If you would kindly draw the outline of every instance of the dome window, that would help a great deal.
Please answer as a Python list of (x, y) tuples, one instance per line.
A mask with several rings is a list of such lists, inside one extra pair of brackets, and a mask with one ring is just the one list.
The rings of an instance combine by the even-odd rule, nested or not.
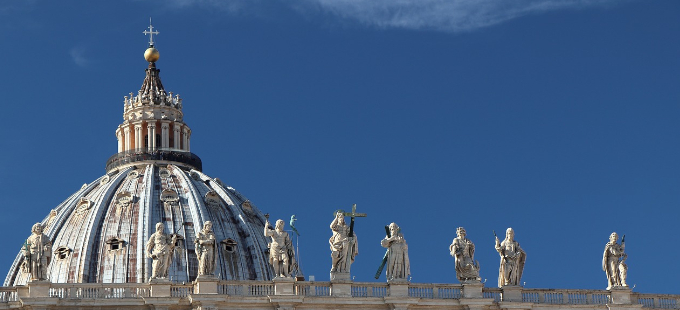
[(139, 177), (139, 172), (136, 170), (134, 170), (128, 173), (128, 178), (133, 179), (135, 179)]
[(161, 169), (159, 172), (159, 176), (162, 178), (166, 178), (170, 177), (170, 171), (167, 169)]
[(236, 251), (237, 242), (234, 240), (230, 238), (229, 238), (222, 241), (221, 242), (223, 250), (227, 253), (232, 253)]
[(120, 212), (126, 211), (127, 209), (133, 201), (134, 197), (131, 192), (127, 191), (123, 191), (116, 194), (115, 199), (116, 210), (120, 215)]
[(57, 248), (54, 253), (56, 258), (59, 260), (61, 260), (65, 259), (70, 255), (71, 251), (68, 247), (64, 246), (61, 246)]
[(220, 209), (222, 206), (222, 202), (218, 194), (214, 191), (207, 192), (204, 198), (204, 201), (207, 207), (214, 209)]
[(176, 205), (179, 200), (179, 196), (178, 195), (174, 190), (170, 189), (164, 189), (161, 194), (160, 196), (160, 200), (165, 204), (163, 205), (167, 207)]
[(109, 251), (117, 251), (123, 249), (125, 242), (124, 240), (116, 237), (113, 237), (106, 241), (107, 246)]

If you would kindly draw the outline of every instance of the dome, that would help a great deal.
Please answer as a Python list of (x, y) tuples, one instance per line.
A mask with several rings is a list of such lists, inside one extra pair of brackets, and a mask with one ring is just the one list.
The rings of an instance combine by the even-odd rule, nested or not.
[[(146, 257), (144, 247), (157, 222), (165, 223), (166, 233), (176, 233), (184, 238), (178, 242), (169, 272), (170, 279), (175, 282), (192, 282), (197, 276), (197, 262), (194, 246), (195, 235), (206, 221), (212, 221), (216, 238), (219, 242), (216, 260), (216, 277), (229, 280), (268, 280), (272, 278), (267, 256), (267, 242), (262, 233), (266, 219), (259, 210), (233, 188), (196, 170), (191, 170), (172, 164), (141, 164), (110, 172), (90, 184), (86, 184), (57, 207), (41, 222), (52, 242), (52, 260), (48, 268), (49, 280), (54, 283), (140, 283), (149, 281), (151, 259)], [(22, 285), (28, 281), (28, 275), (19, 268), (24, 257), (20, 253), (16, 258), (5, 281), (5, 286)]]
[[(91, 183), (87, 184), (51, 211), (42, 222), (43, 232), (51, 242), (51, 259), (47, 268), (47, 280), (54, 283), (147, 283), (151, 276), (152, 259), (147, 257), (145, 247), (158, 222), (164, 224), (166, 234), (178, 234), (167, 277), (172, 282), (190, 282), (198, 277), (198, 262), (194, 244), (197, 235), (207, 221), (211, 220), (216, 242), (214, 277), (225, 280), (271, 280), (274, 272), (268, 262), (268, 247), (263, 232), (266, 219), (262, 212), (234, 189), (203, 173), (201, 159), (190, 151), (191, 131), (183, 119), (182, 98), (164, 90), (158, 70), (152, 61), (145, 71), (146, 75), (139, 92), (124, 97), (123, 121), (116, 130), (119, 151), (106, 161), (106, 174)], [(30, 273), (23, 270), (24, 254), (20, 251), (6, 277), (4, 286), (25, 285), (30, 280)]]

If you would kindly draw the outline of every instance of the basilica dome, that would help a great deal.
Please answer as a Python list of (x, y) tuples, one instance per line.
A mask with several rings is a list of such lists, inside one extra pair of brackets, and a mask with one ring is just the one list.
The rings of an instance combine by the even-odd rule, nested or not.
[[(211, 221), (217, 242), (216, 251), (215, 276), (225, 280), (269, 280), (273, 278), (273, 271), (268, 263), (267, 242), (263, 234), (266, 218), (259, 209), (233, 188), (203, 173), (201, 159), (190, 151), (190, 139), (191, 131), (183, 119), (182, 98), (164, 90), (155, 62), (158, 58), (145, 56), (149, 63), (142, 86), (137, 94), (130, 93), (124, 100), (123, 123), (117, 127), (118, 152), (106, 162), (106, 174), (78, 190), (50, 212), (41, 223), (52, 244), (51, 260), (47, 269), (47, 280), (54, 283), (144, 283), (150, 279), (152, 259), (147, 257), (145, 246), (157, 223), (163, 223), (167, 234), (178, 234), (167, 277), (174, 282), (190, 282), (196, 278), (198, 265), (194, 244), (196, 236), (206, 221)], [(24, 285), (30, 280), (30, 273), (23, 271), (24, 255), (20, 252), (16, 257), (3, 286)]]

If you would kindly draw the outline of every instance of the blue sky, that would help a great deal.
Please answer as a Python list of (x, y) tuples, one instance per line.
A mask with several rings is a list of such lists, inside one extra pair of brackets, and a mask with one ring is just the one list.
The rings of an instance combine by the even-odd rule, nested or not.
[(427, 0), (149, 1), (0, 1), (0, 84), (3, 106), (0, 195), (5, 213), (0, 219), (1, 246), (9, 252), (0, 259), (6, 271), (32, 225), (77, 189), (104, 174), (105, 160), (116, 152), (115, 128), (122, 120), (123, 96), (140, 89), (146, 64), (142, 56), (148, 40), (142, 33), (151, 15), (160, 34), (156, 38), (164, 87), (183, 96), (185, 120), (192, 129), (192, 151), (203, 159), (204, 172), (232, 186), (275, 219), (297, 214), (304, 274), (328, 281), (331, 212), (354, 204), (369, 217), (356, 220), (361, 252), (351, 270), (356, 281), (371, 281), (385, 250), (378, 245), (387, 223), (399, 223), (409, 244), (414, 282), (457, 283), (448, 247), (458, 226), (464, 226), (477, 247), (476, 256), (488, 286), (495, 286), (499, 260), (492, 233), (512, 226), (528, 257), (524, 277), (526, 287), (604, 289), (607, 283), (601, 267), (602, 251), (611, 231), (626, 235), (630, 281), (638, 292), (679, 294), (675, 280), (680, 274), (680, 249), (675, 245), (680, 199), (680, 18), (680, 1)]

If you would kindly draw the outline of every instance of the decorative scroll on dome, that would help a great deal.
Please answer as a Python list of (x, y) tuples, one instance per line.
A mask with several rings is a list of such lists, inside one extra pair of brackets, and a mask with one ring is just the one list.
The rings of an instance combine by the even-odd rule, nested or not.
[(87, 198), (82, 196), (76, 205), (76, 214), (80, 215), (85, 213), (88, 212), (91, 207), (93, 203)]
[(178, 194), (173, 190), (171, 189), (164, 189), (161, 194), (160, 199), (164, 204), (165, 207), (174, 206), (178, 204), (179, 198)]
[(200, 181), (201, 179), (200, 174), (197, 172), (192, 170), (190, 173), (191, 178), (197, 181)]
[(107, 175), (105, 175), (100, 181), (100, 185), (103, 185), (108, 183), (110, 179), (111, 178)]
[(214, 191), (210, 191), (205, 195), (204, 199), (206, 206), (213, 209), (218, 209), (222, 208), (222, 202), (218, 194)]
[(81, 186), (81, 190), (83, 190), (87, 188), (88, 185), (89, 184), (85, 183)]

